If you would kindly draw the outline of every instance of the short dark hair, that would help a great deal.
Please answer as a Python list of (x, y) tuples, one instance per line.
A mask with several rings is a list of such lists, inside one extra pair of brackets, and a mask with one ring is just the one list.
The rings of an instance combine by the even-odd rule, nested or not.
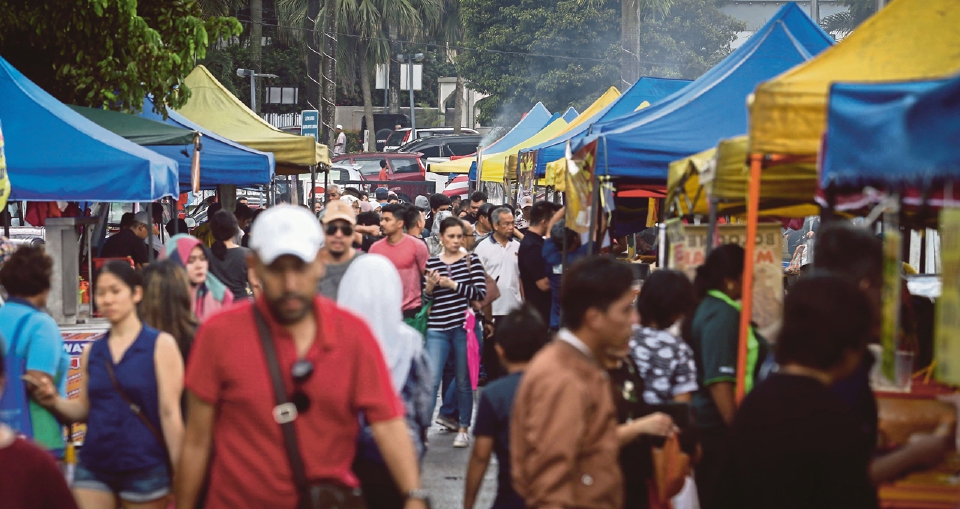
[(409, 229), (416, 227), (421, 217), (421, 212), (419, 208), (414, 206), (407, 205), (403, 205), (403, 220), (405, 228)]
[(405, 206), (401, 204), (397, 203), (390, 203), (381, 207), (381, 214), (386, 213), (390, 213), (394, 217), (401, 220), (403, 219), (403, 213)]
[(857, 283), (865, 279), (879, 288), (882, 278), (883, 256), (882, 252), (883, 246), (881, 240), (865, 228), (859, 227), (847, 222), (835, 221), (823, 225), (819, 230), (814, 245), (814, 266), (816, 270), (826, 270), (848, 278)]
[(553, 215), (557, 211), (555, 204), (547, 201), (538, 201), (531, 208), (529, 220), (529, 224), (532, 226), (537, 226), (545, 222), (550, 220)]
[(385, 159), (381, 159), (379, 163), (380, 168), (386, 168), (388, 165), (386, 160)]
[(222, 209), (222, 204), (219, 202), (214, 202), (209, 205), (207, 211), (207, 221), (211, 220), (216, 213)]
[(429, 203), (432, 210), (434, 211), (438, 210), (441, 206), (448, 205), (452, 205), (450, 197), (440, 193), (436, 193), (429, 196)]
[(236, 217), (230, 212), (223, 210), (219, 210), (211, 217), (211, 232), (214, 238), (219, 241), (224, 241), (232, 238), (237, 235), (239, 229)]
[(462, 220), (458, 218), (450, 216), (442, 220), (439, 227), (439, 232), (442, 236), (448, 228), (455, 227), (460, 227), (464, 232), (465, 230)]
[(561, 307), (568, 326), (573, 329), (581, 328), (588, 309), (595, 308), (605, 312), (616, 301), (632, 288), (633, 270), (627, 264), (608, 257), (591, 256), (574, 263), (563, 275), (561, 287)]
[(254, 216), (253, 209), (246, 205), (238, 203), (233, 214), (238, 221), (249, 219), (252, 220)]
[(375, 226), (379, 225), (379, 217), (377, 213), (373, 211), (366, 212), (362, 212), (357, 215), (357, 224), (363, 226)]
[(153, 202), (151, 205), (151, 215), (154, 223), (161, 224), (163, 219), (164, 207), (161, 203)]
[(53, 261), (45, 252), (43, 247), (23, 244), (6, 260), (0, 269), (0, 282), (9, 294), (16, 297), (32, 297), (40, 294), (50, 289), (51, 283)]
[(744, 269), (745, 250), (737, 244), (724, 244), (713, 249), (706, 259), (703, 265), (697, 268), (694, 284), (695, 294), (698, 300), (702, 300), (710, 290), (722, 290), (724, 279), (737, 279), (741, 277)]
[(672, 325), (677, 316), (687, 318), (694, 308), (694, 302), (693, 285), (684, 273), (674, 270), (658, 270), (648, 276), (637, 299), (637, 307), (642, 326), (651, 326), (655, 324), (658, 328), (667, 328)]
[(492, 225), (491, 214), (492, 211), (498, 207), (490, 203), (485, 203), (479, 207), (477, 213), (477, 218), (485, 217)]
[(500, 218), (503, 214), (505, 212), (511, 215), (514, 215), (510, 207), (506, 207), (501, 205), (502, 206), (497, 207), (490, 211), (490, 225), (492, 226), (500, 223)]
[(866, 295), (851, 281), (844, 277), (827, 273), (815, 273), (794, 283), (785, 298), (782, 328), (776, 344), (776, 359), (779, 364), (793, 363), (816, 369), (827, 370), (837, 366), (843, 359), (844, 352), (850, 350), (859, 351), (866, 347), (871, 331), (872, 315), (871, 305)]
[(496, 329), (494, 340), (501, 348), (505, 359), (509, 362), (520, 363), (530, 361), (533, 357), (550, 339), (548, 328), (544, 320), (532, 305), (527, 303), (512, 311), (501, 320)]
[(135, 213), (131, 212), (125, 212), (121, 217), (120, 224), (119, 226), (121, 230), (130, 228), (136, 223), (135, 217)]
[(177, 234), (189, 233), (188, 232), (189, 229), (184, 219), (176, 218), (169, 220), (165, 228), (168, 233), (171, 237)]
[(473, 193), (470, 197), (470, 202), (487, 202), (488, 198), (487, 194), (481, 191), (478, 191)]
[(245, 204), (248, 202), (248, 198), (245, 196), (240, 196), (236, 198), (236, 202), (239, 204)]

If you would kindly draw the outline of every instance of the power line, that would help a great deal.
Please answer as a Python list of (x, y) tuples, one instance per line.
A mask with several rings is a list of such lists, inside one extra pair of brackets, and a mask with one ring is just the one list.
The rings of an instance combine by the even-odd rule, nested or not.
[[(489, 53), (539, 58), (546, 58), (575, 61), (585, 61), (617, 65), (621, 64), (619, 60), (587, 57), (578, 57), (563, 55), (555, 55), (527, 52), (513, 51), (452, 45), (448, 48), (460, 51), (470, 51), (480, 53)], [(434, 43), (403, 40), (393, 40), (382, 37), (364, 37), (354, 34), (334, 32), (336, 36), (357, 39), (362, 39), (416, 45), (439, 49), (447, 49), (447, 45)], [(287, 29), (304, 32), (317, 33), (325, 33), (321, 30), (311, 29), (300, 27), (260, 22), (261, 26)], [(666, 63), (643, 61), (637, 60), (637, 63), (647, 65), (669, 67), (678, 67), (677, 63)], [(252, 20), (237, 20), (244, 24), (253, 24)]]

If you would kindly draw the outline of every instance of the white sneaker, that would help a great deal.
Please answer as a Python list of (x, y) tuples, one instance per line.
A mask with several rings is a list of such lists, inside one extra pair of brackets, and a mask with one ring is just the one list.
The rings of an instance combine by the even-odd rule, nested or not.
[(469, 446), (470, 441), (468, 433), (461, 432), (457, 434), (457, 435), (453, 442), (453, 448), (465, 448)]

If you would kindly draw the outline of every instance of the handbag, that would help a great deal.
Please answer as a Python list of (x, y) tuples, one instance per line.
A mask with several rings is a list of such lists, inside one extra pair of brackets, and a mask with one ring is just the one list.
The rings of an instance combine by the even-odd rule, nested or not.
[(14, 330), (9, 352), (4, 361), (7, 375), (7, 386), (0, 396), (0, 422), (10, 427), (15, 432), (28, 438), (33, 438), (33, 429), (26, 386), (21, 378), (26, 372), (26, 357), (16, 354), (22, 330), (30, 315), (28, 314), (21, 317)]
[(404, 322), (419, 332), (423, 336), (425, 336), (428, 324), (429, 314), (432, 305), (433, 299), (422, 297), (422, 304), (420, 309), (416, 315), (412, 318), (404, 319)]
[(104, 363), (109, 377), (116, 391), (134, 414), (138, 417), (163, 447), (165, 458), (165, 463), (169, 473), (172, 477), (174, 472), (171, 458), (167, 444), (162, 434), (143, 413), (141, 407), (134, 402), (125, 392), (120, 385), (117, 379), (113, 368), (110, 359), (104, 359)]
[(652, 448), (652, 456), (656, 485), (656, 493), (661, 503), (667, 503), (682, 490), (686, 481), (686, 477), (690, 474), (691, 468), (690, 456), (681, 450), (679, 437), (675, 434), (666, 438), (662, 448)]
[(299, 448), (294, 422), (297, 416), (295, 406), (288, 401), (271, 332), (259, 310), (254, 305), (253, 310), (254, 316), (270, 375), (276, 403), (274, 410), (274, 417), (281, 427), (285, 447), (298, 495), (298, 509), (367, 509), (360, 489), (352, 489), (330, 482), (309, 482), (306, 476), (305, 468)]

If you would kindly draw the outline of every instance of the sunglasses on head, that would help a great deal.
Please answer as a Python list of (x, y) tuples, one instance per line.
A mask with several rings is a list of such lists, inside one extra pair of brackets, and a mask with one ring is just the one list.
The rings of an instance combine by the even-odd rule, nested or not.
[(353, 234), (354, 228), (350, 225), (341, 225), (331, 224), (326, 226), (326, 235), (331, 236), (335, 235), (339, 229), (345, 236), (349, 236)]
[(302, 413), (309, 409), (311, 401), (309, 397), (303, 392), (301, 386), (311, 377), (314, 372), (314, 367), (313, 363), (305, 359), (300, 359), (292, 365), (291, 373), (294, 383), (295, 389), (289, 400), (297, 409), (297, 413)]

